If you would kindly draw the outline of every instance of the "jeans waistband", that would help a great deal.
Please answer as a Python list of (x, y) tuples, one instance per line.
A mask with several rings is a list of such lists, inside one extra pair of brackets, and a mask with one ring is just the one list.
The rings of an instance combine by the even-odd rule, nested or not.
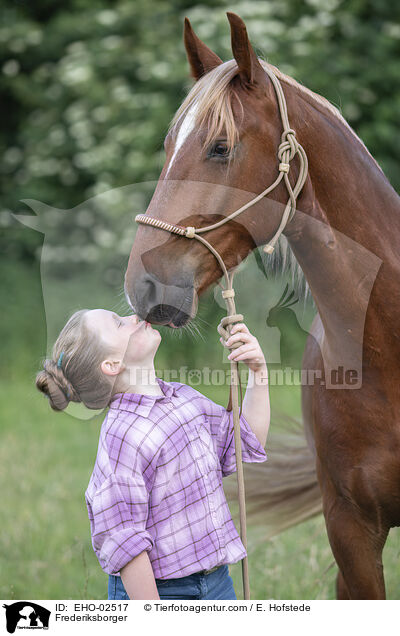
[(203, 575), (207, 575), (215, 571), (221, 567), (223, 567), (220, 565), (218, 565), (208, 570), (203, 570), (196, 573)]
[(164, 584), (168, 582), (176, 582), (180, 584), (182, 580), (184, 580), (188, 579), (193, 576), (198, 576), (198, 575), (202, 576), (210, 574), (223, 567), (225, 567), (222, 565), (218, 565), (208, 570), (206, 570), (198, 571), (190, 575), (188, 575), (184, 577), (165, 579), (159, 579), (155, 578), (156, 584), (159, 582), (159, 583)]

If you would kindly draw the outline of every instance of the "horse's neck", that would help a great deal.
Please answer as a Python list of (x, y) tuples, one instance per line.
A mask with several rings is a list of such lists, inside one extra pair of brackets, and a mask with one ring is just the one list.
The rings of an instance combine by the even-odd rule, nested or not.
[(300, 198), (295, 216), (285, 232), (294, 253), (307, 279), (324, 327), (326, 349), (332, 352), (340, 348), (340, 357), (348, 353), (349, 359), (359, 355), (359, 348), (364, 338), (374, 338), (371, 333), (363, 333), (367, 308), (378, 315), (396, 296), (395, 289), (400, 271), (400, 260), (397, 247), (400, 240), (400, 206), (398, 197), (368, 152), (354, 134), (320, 104), (313, 104), (312, 98), (302, 99), (300, 110), (298, 92), (288, 99), (291, 124), (309, 156), (310, 177)]

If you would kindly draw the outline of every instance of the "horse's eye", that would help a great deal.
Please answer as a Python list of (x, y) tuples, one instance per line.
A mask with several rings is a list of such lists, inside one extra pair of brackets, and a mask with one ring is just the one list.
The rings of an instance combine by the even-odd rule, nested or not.
[(220, 156), (225, 156), (229, 154), (229, 147), (224, 143), (216, 143), (213, 149), (213, 153)]
[(215, 158), (225, 159), (229, 158), (230, 153), (230, 149), (227, 143), (226, 142), (218, 141), (213, 144), (210, 149), (208, 154), (208, 158), (217, 157)]

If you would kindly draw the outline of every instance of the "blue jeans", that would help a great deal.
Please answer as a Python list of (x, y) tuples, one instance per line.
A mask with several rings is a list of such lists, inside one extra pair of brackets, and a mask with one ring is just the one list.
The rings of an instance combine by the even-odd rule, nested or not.
[[(155, 579), (160, 599), (167, 600), (196, 600), (200, 599), (211, 600), (236, 600), (236, 597), (232, 580), (229, 574), (229, 569), (227, 564), (221, 566), (213, 572), (207, 575), (196, 573), (181, 578), (165, 579)], [(109, 575), (108, 586), (108, 600), (129, 600), (120, 576)]]

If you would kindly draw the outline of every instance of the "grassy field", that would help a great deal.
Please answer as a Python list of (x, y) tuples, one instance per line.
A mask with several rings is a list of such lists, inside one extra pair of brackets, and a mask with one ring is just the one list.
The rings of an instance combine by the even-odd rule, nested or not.
[[(107, 577), (102, 571), (92, 549), (84, 494), (97, 452), (98, 434), (103, 417), (99, 415), (92, 420), (84, 422), (70, 416), (51, 412), (46, 401), (28, 380), (7, 386), (3, 383), (0, 390), (0, 401), (2, 416), (2, 439), (0, 453), (3, 530), (0, 540), (0, 597), (10, 599), (58, 599), (62, 598), (107, 599)], [(268, 542), (260, 542), (258, 529), (249, 527), (249, 563), (253, 599), (333, 599), (336, 570), (321, 516), (286, 531)], [(384, 554), (385, 569), (389, 599), (399, 598), (398, 566), (400, 549), (399, 533), (391, 532)], [(241, 596), (241, 564), (236, 564), (230, 567), (237, 595)], [(283, 400), (283, 396), (272, 395), (273, 406)], [(224, 390), (220, 402), (225, 403), (226, 394)], [(210, 398), (219, 399), (214, 393)]]
[[(46, 332), (38, 268), (22, 269), (13, 262), (12, 267), (2, 267), (2, 294), (4, 320), (0, 325), (1, 358), (0, 409), (0, 485), (2, 496), (2, 532), (0, 538), (0, 597), (6, 599), (107, 599), (107, 577), (102, 571), (92, 548), (84, 495), (96, 457), (99, 432), (104, 414), (96, 415), (86, 421), (64, 413), (58, 414), (51, 411), (46, 399), (35, 389), (34, 380), (40, 358), (45, 354)], [(250, 580), (253, 599), (333, 599), (336, 568), (326, 535), (323, 519), (320, 515), (267, 541), (260, 540), (260, 529), (248, 527)], [(384, 563), (389, 599), (400, 599), (399, 557), (400, 553), (400, 534), (397, 528), (390, 533), (384, 552)], [(272, 423), (271, 430), (275, 428), (274, 413), (298, 414), (300, 407), (300, 387), (271, 386)], [(228, 397), (227, 386), (195, 387), (215, 401), (226, 406)], [(242, 595), (240, 563), (230, 567), (238, 598)], [(231, 508), (236, 522), (236, 510)]]

